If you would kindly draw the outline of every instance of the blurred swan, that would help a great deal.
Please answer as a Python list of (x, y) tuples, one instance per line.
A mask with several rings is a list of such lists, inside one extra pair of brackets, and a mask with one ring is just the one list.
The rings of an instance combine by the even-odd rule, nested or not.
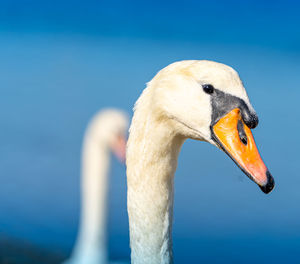
[(64, 263), (67, 264), (105, 264), (110, 263), (108, 260), (107, 237), (107, 210), (108, 172), (110, 164), (110, 152), (114, 153), (120, 161), (125, 162), (126, 141), (126, 137), (128, 126), (128, 117), (124, 112), (114, 109), (107, 109), (101, 111), (95, 115), (89, 124), (85, 134), (83, 143), (81, 181), (81, 210), (80, 225), (77, 240), (70, 259)]
[[(127, 167), (128, 207), (130, 231), (131, 260), (133, 264), (166, 264), (173, 263), (172, 242), (173, 192), (174, 173), (176, 169), (178, 156), (182, 145), (187, 138), (209, 142), (222, 150), (254, 181), (259, 185), (263, 192), (268, 193), (274, 188), (274, 180), (264, 164), (258, 152), (250, 129), (255, 127), (258, 123), (257, 115), (251, 105), (244, 87), (236, 71), (226, 65), (210, 61), (180, 61), (172, 64), (163, 69), (150, 81), (135, 105), (135, 110), (130, 129), (126, 159)], [(197, 202), (187, 205), (193, 207)], [(214, 188), (214, 186), (207, 186), (207, 188)]]

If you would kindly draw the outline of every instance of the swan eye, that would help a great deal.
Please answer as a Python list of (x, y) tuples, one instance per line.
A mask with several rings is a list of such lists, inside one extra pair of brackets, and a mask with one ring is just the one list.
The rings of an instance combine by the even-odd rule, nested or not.
[(203, 85), (202, 85), (204, 92), (208, 94), (212, 94), (214, 91), (214, 89), (213, 85), (209, 84), (205, 84)]

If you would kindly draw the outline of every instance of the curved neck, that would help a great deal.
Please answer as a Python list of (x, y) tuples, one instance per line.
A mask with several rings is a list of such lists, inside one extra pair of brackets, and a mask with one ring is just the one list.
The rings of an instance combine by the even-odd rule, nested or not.
[(98, 263), (106, 263), (108, 257), (107, 254), (106, 232), (107, 204), (108, 180), (108, 172), (110, 160), (109, 148), (103, 143), (99, 145), (99, 141), (93, 140), (92, 134), (87, 133), (84, 140), (82, 157), (81, 188), (81, 213), (78, 239), (74, 250), (76, 255), (86, 261), (90, 259), (92, 264), (94, 259)]
[[(177, 158), (184, 139), (172, 132), (168, 121), (161, 121), (157, 120), (150, 115), (146, 118), (139, 118), (136, 112), (130, 130), (130, 134), (128, 142), (127, 159), (128, 208), (130, 231), (131, 258), (133, 264), (167, 264), (172, 263), (172, 234), (173, 200), (173, 183), (174, 175), (177, 165)], [(144, 124), (140, 125), (142, 119)]]

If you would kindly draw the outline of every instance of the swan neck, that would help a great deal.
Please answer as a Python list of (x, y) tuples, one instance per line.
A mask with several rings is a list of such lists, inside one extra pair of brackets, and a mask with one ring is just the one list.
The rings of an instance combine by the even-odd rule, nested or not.
[(74, 254), (80, 259), (87, 260), (103, 263), (107, 263), (107, 236), (106, 232), (107, 228), (107, 206), (108, 184), (108, 172), (110, 161), (110, 151), (106, 144), (102, 143), (99, 144), (99, 140), (95, 140), (93, 136), (88, 132), (84, 138), (82, 156), (81, 181), (81, 208), (78, 239), (75, 247)]
[(159, 120), (150, 115), (146, 118), (142, 125), (139, 117), (139, 113), (135, 113), (130, 130), (127, 153), (127, 171), (128, 193), (128, 208), (130, 231), (131, 258), (133, 264), (168, 264), (173, 262), (172, 249), (172, 229), (173, 207), (173, 189), (174, 175), (177, 165), (177, 160), (179, 152), (184, 140), (181, 136), (177, 135), (173, 132), (171, 124), (167, 121)]

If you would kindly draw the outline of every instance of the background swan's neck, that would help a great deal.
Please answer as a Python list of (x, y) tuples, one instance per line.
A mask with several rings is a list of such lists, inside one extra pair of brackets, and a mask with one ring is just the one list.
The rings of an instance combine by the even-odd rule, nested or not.
[(85, 137), (83, 145), (82, 162), (81, 193), (82, 198), (80, 224), (79, 233), (73, 255), (75, 259), (83, 260), (83, 263), (107, 263), (106, 232), (107, 204), (108, 180), (108, 172), (110, 157), (108, 146), (104, 142), (99, 144), (99, 141), (95, 140), (92, 133), (87, 133)]
[(168, 122), (170, 121), (157, 120), (150, 114), (143, 117), (137, 108), (131, 126), (127, 154), (128, 207), (130, 230), (131, 259), (133, 264), (163, 264), (172, 263), (172, 235), (173, 197), (173, 181), (177, 163), (177, 158), (184, 138), (175, 135), (170, 128)]

